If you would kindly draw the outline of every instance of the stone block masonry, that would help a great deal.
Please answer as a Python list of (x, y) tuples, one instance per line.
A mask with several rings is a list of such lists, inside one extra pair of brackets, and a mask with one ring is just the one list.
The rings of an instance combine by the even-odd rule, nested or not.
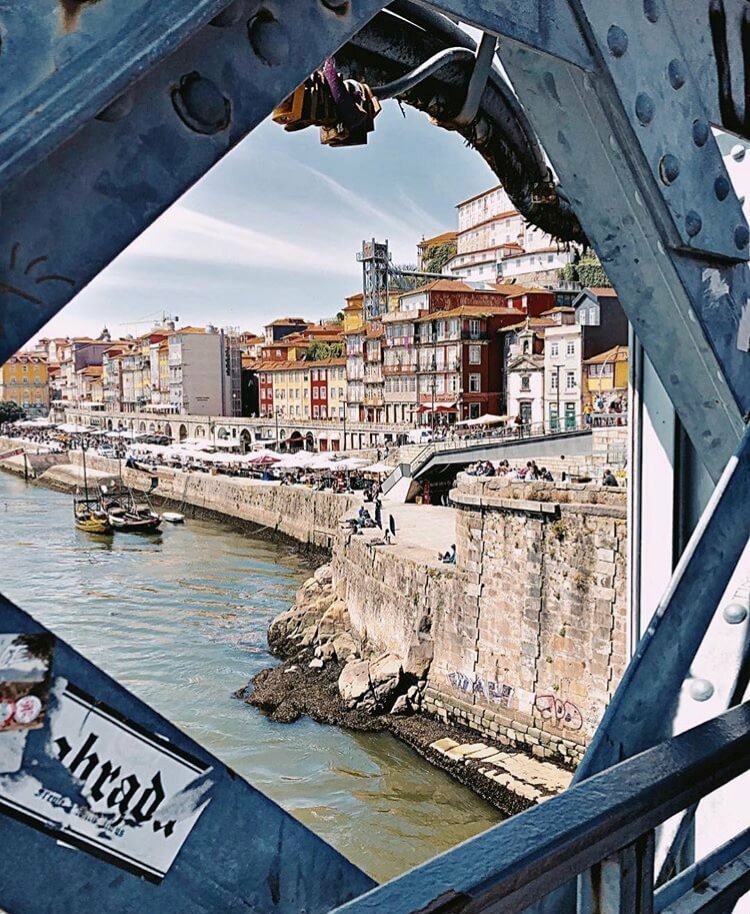
[(439, 716), (454, 718), (509, 745), (525, 745), (536, 756), (577, 763), (594, 732), (626, 665), (626, 493), (594, 485), (515, 483), (501, 477), (478, 479), (462, 475), (450, 496), (457, 507), (458, 574), (478, 579), (478, 586), (467, 587), (445, 619), (439, 612), (434, 618), (434, 655), (424, 705)]
[[(190, 505), (196, 510), (252, 523), (295, 539), (304, 544), (330, 551), (338, 534), (338, 526), (342, 517), (360, 502), (354, 497), (323, 492), (313, 492), (310, 488), (301, 486), (285, 486), (248, 479), (198, 472), (186, 473), (159, 466), (155, 472), (159, 482), (152, 494), (177, 505)], [(118, 461), (87, 453), (87, 468), (118, 477), (121, 468)], [(123, 479), (130, 487), (143, 491), (149, 491), (150, 474), (125, 468), (123, 464)], [(69, 461), (77, 466), (81, 464), (81, 452), (70, 452)]]
[(417, 645), (431, 639), (433, 656), (422, 708), (436, 716), (472, 728), (497, 743), (522, 748), (536, 757), (574, 765), (579, 761), (626, 667), (626, 492), (593, 484), (518, 483), (501, 478), (482, 479), (461, 475), (451, 497), (456, 509), (457, 566), (435, 566), (410, 556), (405, 548), (374, 545), (365, 538), (346, 536), (333, 547), (333, 582), (349, 611), (353, 635), (365, 651), (386, 651), (405, 658)]

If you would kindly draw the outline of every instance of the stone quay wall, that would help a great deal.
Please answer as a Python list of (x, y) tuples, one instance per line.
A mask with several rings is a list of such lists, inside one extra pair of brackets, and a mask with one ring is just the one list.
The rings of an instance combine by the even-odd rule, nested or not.
[[(158, 477), (158, 485), (150, 494), (179, 506), (190, 505), (199, 512), (204, 511), (259, 525), (318, 548), (330, 550), (339, 532), (338, 525), (343, 516), (360, 504), (358, 499), (345, 495), (313, 491), (304, 486), (282, 486), (272, 483), (198, 472), (187, 473), (159, 466), (153, 474)], [(87, 469), (118, 477), (120, 470), (119, 461), (88, 453), (86, 457)], [(149, 491), (151, 474), (125, 468), (123, 463), (122, 476), (127, 485), (140, 491)], [(70, 463), (80, 467), (82, 463), (81, 453), (76, 451), (69, 454)]]
[(345, 602), (350, 616), (353, 633), (364, 651), (372, 654), (391, 653), (405, 659), (416, 651), (432, 650), (436, 620), (450, 611), (466, 577), (453, 566), (430, 564), (417, 558), (411, 558), (396, 547), (383, 549), (372, 545), (365, 537), (344, 534), (333, 549), (332, 568), (333, 582), (337, 593)]
[(525, 744), (536, 756), (561, 758), (574, 763), (579, 762), (624, 671), (626, 663), (626, 497), (623, 491), (589, 484), (513, 483), (501, 477), (479, 479), (462, 474), (450, 496), (457, 508), (457, 570), (468, 582), (448, 611), (436, 615), (434, 657), (425, 698), (426, 707), (440, 716), (455, 718), (507, 744)]
[(55, 453), (32, 442), (21, 442), (15, 439), (0, 437), (0, 453), (11, 451), (23, 447), (26, 455), (25, 462), (23, 454), (1, 461), (5, 470), (20, 475), (24, 475), (24, 467), (28, 470), (29, 475), (33, 478), (38, 476), (50, 467), (66, 461), (68, 459), (66, 453)]

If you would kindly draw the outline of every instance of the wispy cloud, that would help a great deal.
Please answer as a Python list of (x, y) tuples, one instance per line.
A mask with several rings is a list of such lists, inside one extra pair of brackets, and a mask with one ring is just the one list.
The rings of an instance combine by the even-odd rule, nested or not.
[(135, 257), (156, 258), (186, 262), (201, 267), (209, 264), (219, 268), (225, 265), (271, 268), (292, 272), (305, 272), (314, 269), (320, 272), (347, 275), (352, 271), (348, 264), (343, 263), (338, 253), (316, 245), (314, 234), (310, 236), (310, 245), (304, 246), (281, 237), (264, 233), (250, 227), (236, 224), (212, 215), (196, 211), (178, 202), (129, 247), (128, 254)]

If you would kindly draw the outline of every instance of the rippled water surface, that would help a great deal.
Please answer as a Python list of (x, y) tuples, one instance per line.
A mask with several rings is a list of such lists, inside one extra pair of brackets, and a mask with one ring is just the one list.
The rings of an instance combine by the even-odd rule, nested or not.
[(272, 661), (267, 651), (266, 630), (270, 619), (292, 602), (295, 590), (310, 572), (293, 550), (248, 537), (213, 522), (189, 521), (182, 527), (168, 526), (156, 537), (121, 534), (111, 538), (92, 537), (73, 528), (71, 498), (0, 473), (0, 528), (2, 532), (2, 591), (197, 740), (380, 881), (398, 874), (496, 823), (500, 814), (389, 735), (350, 733), (304, 719), (292, 725), (270, 723), (261, 713), (230, 696), (253, 675)]

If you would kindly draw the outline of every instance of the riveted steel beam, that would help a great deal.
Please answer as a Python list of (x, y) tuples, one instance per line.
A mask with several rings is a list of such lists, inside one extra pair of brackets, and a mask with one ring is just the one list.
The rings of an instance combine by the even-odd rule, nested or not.
[[(20, 125), (0, 138), (1, 157), (15, 177), (1, 186), (0, 197), (3, 231), (0, 240), (0, 362), (17, 349), (159, 215), (267, 115), (273, 107), (384, 6), (382, 0), (239, 0), (232, 5), (174, 0), (164, 8), (165, 22), (151, 4), (141, 3), (124, 14), (122, 4), (91, 4), (68, 0), (59, 7), (35, 0), (33, 24), (41, 37), (39, 49), (29, 39), (24, 56), (16, 51), (9, 57), (20, 88), (14, 97), (6, 92), (6, 128), (14, 116)], [(43, 71), (57, 57), (66, 60), (69, 53), (68, 81), (77, 85), (74, 93), (31, 70)], [(3, 52), (14, 45), (13, 30), (17, 15), (0, 6)], [(31, 135), (32, 104), (43, 95), (46, 99), (40, 113), (41, 137), (37, 143)], [(67, 33), (59, 36), (59, 18), (68, 7), (78, 14)], [(139, 53), (126, 35), (128, 26), (144, 42)], [(155, 36), (160, 27), (166, 32), (162, 42)], [(169, 15), (175, 15), (177, 24), (170, 30)], [(107, 76), (113, 60), (115, 77)]]
[(581, 36), (575, 17), (567, 0), (471, 0), (424, 0), (424, 5), (438, 10), (454, 18), (487, 32), (508, 37), (545, 53), (585, 68), (592, 67), (592, 58)]
[[(746, 302), (750, 299), (750, 276), (746, 266), (672, 248), (675, 238), (660, 186), (640, 147), (636, 112), (624, 108), (602, 59), (596, 75), (505, 40), (501, 45), (502, 62), (557, 172), (561, 186), (616, 288), (624, 309), (712, 479), (717, 480), (743, 432), (743, 416), (750, 408), (748, 341), (739, 335)], [(663, 94), (674, 91), (666, 79), (654, 89), (655, 105)], [(703, 187), (703, 197), (715, 195), (713, 174)], [(688, 132), (683, 143), (694, 142)]]
[[(709, 99), (685, 61), (680, 36), (659, 0), (644, 5), (601, 2), (582, 2), (582, 14), (590, 27), (601, 68), (617, 96), (626, 122), (618, 132), (620, 139), (632, 144), (631, 169), (648, 171), (641, 179), (659, 190), (659, 206), (654, 209), (655, 218), (666, 215), (661, 228), (662, 238), (669, 239), (671, 246), (735, 261), (748, 259), (750, 232), (711, 131), (707, 113)], [(709, 32), (705, 21), (703, 35)]]
[[(372, 880), (237, 774), (20, 609), (0, 595), (0, 652), (3, 658), (3, 732), (0, 738), (0, 840), (5, 868), (0, 883), (0, 908), (19, 914), (35, 914), (41, 910), (77, 911), (206, 914), (212, 913), (321, 914), (373, 887)], [(14, 699), (15, 715), (9, 725), (7, 700)]]

